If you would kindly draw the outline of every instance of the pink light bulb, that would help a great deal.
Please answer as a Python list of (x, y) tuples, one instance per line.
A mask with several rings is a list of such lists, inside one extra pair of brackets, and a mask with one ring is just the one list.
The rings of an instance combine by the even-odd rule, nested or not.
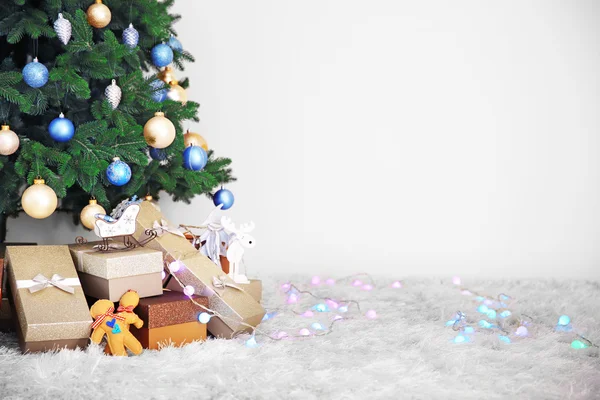
[(464, 290), (460, 292), (462, 293), (460, 294), (467, 295), (472, 295), (472, 293), (468, 290)]
[(306, 328), (302, 328), (299, 332), (300, 335), (303, 336), (310, 336), (311, 332)]
[(181, 270), (183, 266), (183, 263), (177, 259), (169, 264), (169, 269), (171, 273), (175, 273)]
[(193, 296), (195, 292), (195, 290), (193, 286), (187, 285), (189, 286), (185, 286), (183, 291), (185, 295), (187, 295), (189, 297)]
[(461, 280), (460, 277), (456, 276), (455, 275), (452, 279), (452, 283), (455, 285), (459, 285), (461, 284)]
[(393, 287), (391, 288), (402, 288), (402, 283), (400, 281), (397, 281), (393, 282), (391, 286)]
[(300, 315), (306, 317), (311, 317), (315, 314), (310, 310), (305, 311), (303, 314)]
[(369, 319), (376, 319), (377, 317), (376, 311), (374, 310), (368, 310), (366, 313), (366, 317)]
[(281, 289), (284, 291), (288, 291), (289, 290), (291, 286), (290, 283), (285, 283), (281, 285)]
[(337, 315), (332, 319), (336, 320), (340, 320), (344, 318), (343, 317), (339, 315)]
[(335, 280), (331, 278), (329, 278), (325, 281), (326, 285), (332, 286), (335, 285)]
[(320, 277), (318, 276), (313, 276), (311, 280), (311, 284), (315, 286), (316, 286), (320, 285), (321, 281), (320, 282)]
[(289, 336), (288, 335), (287, 333), (283, 331), (279, 331), (278, 333), (277, 331), (276, 338), (281, 339)]
[(162, 274), (162, 279), (163, 281), (166, 277), (166, 273), (163, 269)]
[(359, 287), (357, 286), (362, 286), (363, 282), (360, 280), (357, 279), (352, 282), (352, 286)]
[(518, 336), (523, 337), (524, 337), (528, 335), (528, 331), (526, 327), (524, 326), (519, 326), (516, 330), (515, 334)]
[(295, 293), (291, 293), (288, 297), (287, 302), (288, 304), (292, 304), (297, 303), (298, 299), (298, 297)]
[(366, 284), (362, 286), (362, 289), (366, 291), (371, 291), (373, 288), (374, 287), (370, 284)]
[(327, 305), (331, 308), (337, 309), (339, 306), (339, 304), (333, 300), (329, 299), (327, 299), (326, 302)]

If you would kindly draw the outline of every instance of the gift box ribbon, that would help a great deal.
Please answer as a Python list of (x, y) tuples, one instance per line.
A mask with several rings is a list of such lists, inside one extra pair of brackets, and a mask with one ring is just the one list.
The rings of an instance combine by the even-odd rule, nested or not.
[[(244, 292), (244, 289), (234, 284), (230, 283), (226, 281), (226, 276), (222, 275), (218, 276), (213, 276), (212, 280), (212, 284), (215, 289), (223, 290), (229, 287), (236, 289), (240, 291)], [(220, 295), (219, 291), (217, 293)]]
[(78, 278), (64, 278), (57, 274), (53, 274), (51, 278), (49, 279), (42, 274), (38, 274), (31, 280), (17, 280), (17, 289), (27, 288), (32, 294), (43, 290), (51, 286), (53, 286), (67, 293), (74, 294), (74, 290), (73, 286), (82, 286)]

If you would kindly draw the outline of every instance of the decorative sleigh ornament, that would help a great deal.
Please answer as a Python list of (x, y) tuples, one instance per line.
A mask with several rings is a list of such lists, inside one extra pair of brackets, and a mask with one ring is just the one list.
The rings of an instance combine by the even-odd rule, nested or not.
[[(153, 229), (147, 229), (145, 232), (146, 237), (142, 242), (138, 242), (132, 237), (136, 230), (136, 220), (140, 210), (139, 200), (138, 202), (135, 197), (131, 201), (126, 200), (119, 205), (113, 212), (113, 216), (98, 214), (95, 215), (96, 219), (94, 229), (94, 233), (102, 239), (102, 244), (94, 246), (95, 249), (102, 251), (116, 251), (129, 250), (144, 245), (157, 237), (158, 235), (157, 231)], [(86, 241), (83, 237), (77, 237), (77, 243), (85, 243)], [(122, 238), (122, 244), (110, 240), (117, 238)]]

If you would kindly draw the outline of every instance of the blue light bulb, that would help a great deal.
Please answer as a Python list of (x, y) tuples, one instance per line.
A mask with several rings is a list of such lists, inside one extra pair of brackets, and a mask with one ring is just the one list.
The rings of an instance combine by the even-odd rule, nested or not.
[(473, 327), (468, 326), (464, 328), (464, 333), (469, 334), (473, 334), (475, 331)]
[(511, 343), (511, 341), (509, 337), (508, 336), (500, 335), (499, 334), (499, 339), (504, 342), (507, 343)]
[(323, 303), (319, 303), (313, 307), (313, 309), (319, 312), (327, 312), (329, 311), (329, 307), (327, 305)]
[(480, 319), (479, 324), (482, 328), (491, 328), (492, 325), (487, 321), (483, 320), (481, 320)]
[(315, 330), (324, 330), (324, 328), (320, 323), (316, 322), (315, 322), (310, 326)]
[(206, 313), (207, 312), (202, 312), (198, 317), (199, 322), (205, 324), (206, 324), (210, 321), (211, 317), (210, 314)]
[(558, 324), (558, 325), (565, 326), (569, 325), (570, 321), (570, 317), (569, 317), (566, 315), (562, 315), (559, 317)]
[(495, 319), (497, 315), (495, 310), (491, 309), (489, 309), (486, 314), (487, 314), (488, 318), (493, 319)]
[(477, 308), (478, 313), (479, 312), (485, 314), (489, 311), (489, 309), (486, 305), (483, 304), (481, 305)]
[(256, 341), (254, 336), (253, 336), (245, 342), (245, 346), (249, 348), (255, 348), (259, 346), (259, 345)]
[(454, 343), (462, 343), (466, 341), (467, 340), (465, 336), (459, 335), (457, 335), (453, 340)]
[(505, 318), (511, 315), (511, 312), (509, 310), (505, 310), (500, 313), (500, 317)]

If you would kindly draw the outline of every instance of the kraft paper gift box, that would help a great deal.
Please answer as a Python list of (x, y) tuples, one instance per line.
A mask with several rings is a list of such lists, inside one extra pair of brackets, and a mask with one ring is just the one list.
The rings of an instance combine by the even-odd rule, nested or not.
[[(131, 326), (131, 332), (140, 342), (144, 348), (157, 350), (163, 345), (173, 344), (178, 347), (196, 341), (206, 340), (207, 334), (207, 326), (198, 321), (198, 315), (205, 310), (193, 303), (188, 296), (179, 292), (165, 291), (163, 295), (141, 299), (139, 304), (134, 311), (144, 322), (143, 328), (139, 329)], [(208, 298), (199, 296), (193, 296), (194, 301), (208, 308)]]
[(256, 301), (260, 303), (262, 300), (262, 291), (263, 289), (261, 280), (253, 279), (249, 279), (250, 283), (246, 284), (235, 284), (237, 285), (244, 289), (244, 291), (251, 295)]
[(67, 246), (20, 246), (18, 247), (8, 247), (5, 256), (9, 285), (15, 311), (16, 325), (20, 345), (23, 352), (36, 352), (62, 348), (85, 348), (88, 344), (92, 321), (82, 288), (79, 281), (69, 250)]
[(140, 297), (148, 297), (162, 294), (162, 273), (164, 268), (162, 252), (141, 247), (125, 251), (100, 251), (92, 248), (101, 242), (93, 243), (70, 245), (69, 247), (79, 275), (84, 292), (87, 296), (98, 299), (107, 299), (114, 302), (118, 302), (122, 295), (131, 289), (137, 291)]
[[(151, 248), (162, 251), (166, 262), (179, 260), (183, 267), (175, 273), (178, 279), (186, 285), (193, 286), (197, 295), (209, 297), (209, 308), (221, 314), (224, 318), (213, 317), (208, 324), (208, 331), (216, 337), (230, 338), (239, 333), (250, 331), (262, 321), (265, 311), (261, 305), (249, 294), (234, 287), (240, 288), (234, 281), (224, 274), (222, 270), (209, 259), (198, 252), (186, 238), (166, 231), (160, 236), (146, 244), (145, 247)], [(136, 222), (136, 230), (135, 237), (139, 242), (145, 239), (145, 230), (154, 228), (155, 222), (163, 220), (172, 227), (157, 208), (147, 201), (143, 201), (141, 205), (141, 209)], [(167, 287), (178, 292), (183, 290), (177, 282), (169, 277)]]

